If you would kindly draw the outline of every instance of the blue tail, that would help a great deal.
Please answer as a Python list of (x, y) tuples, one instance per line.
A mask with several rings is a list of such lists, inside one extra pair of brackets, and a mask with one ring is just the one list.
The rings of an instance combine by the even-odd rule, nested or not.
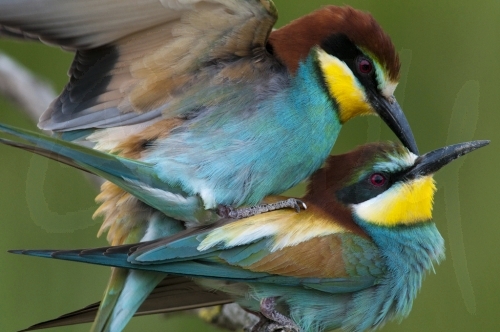
[(166, 186), (158, 180), (150, 164), (125, 158), (91, 149), (55, 138), (44, 135), (19, 128), (12, 127), (4, 124), (0, 124), (0, 131), (30, 142), (32, 146), (3, 139), (1, 141), (2, 143), (27, 150), (62, 162), (87, 171), (93, 173), (111, 181), (121, 179), (144, 182), (145, 184), (156, 185), (155, 187)]
[(185, 197), (176, 184), (169, 184), (160, 180), (151, 164), (122, 157), (102, 152), (58, 139), (29, 131), (0, 124), (0, 132), (6, 133), (27, 141), (32, 144), (16, 142), (0, 138), (0, 143), (29, 151), (55, 160), (102, 177), (135, 196), (145, 203), (170, 216), (185, 221), (197, 220), (201, 216), (208, 220), (212, 218), (211, 214), (206, 215), (198, 197)]

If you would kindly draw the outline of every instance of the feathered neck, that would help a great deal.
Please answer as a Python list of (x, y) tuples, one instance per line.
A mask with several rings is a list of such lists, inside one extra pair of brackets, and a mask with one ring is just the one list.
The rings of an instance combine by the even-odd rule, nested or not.
[(386, 279), (381, 282), (387, 286), (379, 289), (385, 299), (379, 312), (380, 316), (405, 318), (411, 310), (413, 301), (421, 287), (425, 275), (430, 271), (434, 271), (434, 263), (439, 264), (445, 257), (444, 240), (433, 222), (427, 222), (412, 226), (380, 227), (355, 218), (357, 222), (367, 233), (378, 247), (381, 255), (385, 261), (387, 270)]

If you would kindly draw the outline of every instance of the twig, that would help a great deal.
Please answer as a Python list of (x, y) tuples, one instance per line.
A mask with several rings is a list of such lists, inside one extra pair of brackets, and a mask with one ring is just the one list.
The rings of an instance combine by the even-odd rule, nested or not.
[(259, 322), (260, 318), (255, 315), (248, 312), (243, 309), (236, 303), (231, 303), (216, 307), (212, 307), (193, 310), (201, 318), (211, 324), (223, 329), (231, 331), (242, 331), (240, 330), (250, 331)]
[(56, 98), (56, 94), (50, 85), (46, 82), (42, 81), (25, 68), (4, 54), (0, 53), (0, 93), (17, 105), (35, 122), (37, 122), (42, 113), (46, 110), (49, 104)]

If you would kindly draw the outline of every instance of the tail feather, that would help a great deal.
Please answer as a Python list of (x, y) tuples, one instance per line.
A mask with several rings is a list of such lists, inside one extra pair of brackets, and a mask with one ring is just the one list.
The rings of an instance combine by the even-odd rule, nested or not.
[(16, 142), (5, 139), (0, 139), (0, 143), (29, 151), (99, 176), (113, 183), (150, 206), (174, 218), (188, 222), (202, 220), (206, 221), (219, 219), (215, 212), (205, 210), (201, 199), (197, 196), (191, 196), (184, 193), (179, 186), (178, 182), (174, 179), (170, 183), (160, 180), (152, 164), (126, 158), (92, 149), (59, 139), (22, 129), (0, 124), (0, 132), (6, 133), (29, 142), (30, 144)]
[(243, 269), (239, 267), (226, 264), (220, 264), (210, 258), (211, 253), (198, 256), (196, 260), (191, 260), (166, 262), (149, 264), (136, 262), (132, 263), (127, 260), (128, 256), (126, 253), (122, 254), (114, 254), (110, 256), (105, 255), (106, 248), (102, 248), (101, 252), (94, 250), (87, 254), (85, 250), (70, 250), (66, 251), (54, 250), (50, 254), (43, 250), (38, 250), (10, 251), (11, 253), (73, 261), (101, 265), (131, 269), (168, 273), (185, 276), (215, 278), (220, 278), (231, 279), (235, 281), (243, 281), (256, 280), (270, 275), (264, 272), (256, 272)]
[(78, 310), (64, 314), (56, 318), (41, 322), (33, 325), (25, 329), (18, 331), (23, 332), (39, 330), (58, 327), (74, 325), (88, 323), (93, 322), (96, 316), (98, 309), (100, 305), (100, 302), (96, 302)]
[(78, 169), (92, 174), (96, 174), (88, 169), (86, 169), (75, 163), (72, 159), (64, 157), (64, 156), (49, 152), (48, 150), (39, 148), (35, 146), (28, 145), (23, 143), (16, 142), (9, 140), (0, 138), (0, 143), (10, 146), (18, 148), (40, 155), (58, 162), (60, 162)]
[[(137, 311), (134, 316), (138, 316), (173, 312), (177, 311), (194, 309), (198, 308), (224, 304), (232, 302), (231, 298), (227, 295), (221, 292), (215, 291), (209, 291), (204, 289), (188, 278), (169, 275), (160, 282), (142, 304)], [(37, 330), (56, 327), (92, 322), (94, 319), (101, 303), (97, 302), (80, 309), (50, 320), (33, 325), (20, 332)]]
[[(0, 131), (14, 136), (27, 141), (33, 145), (12, 141), (5, 139), (0, 139), (0, 143), (32, 152), (104, 178), (137, 197), (149, 205), (163, 212), (168, 213), (165, 209), (165, 200), (169, 201), (168, 192), (173, 189), (165, 183), (159, 180), (151, 164), (133, 160), (102, 152), (55, 138), (2, 124), (0, 124)], [(153, 190), (165, 193), (162, 197), (152, 194)], [(178, 195), (171, 195), (177, 202), (179, 199)]]
[(72, 166), (89, 171), (105, 178), (109, 177), (116, 178), (128, 179), (134, 181), (140, 181), (150, 185), (154, 182), (158, 187), (165, 184), (153, 181), (157, 178), (150, 164), (125, 158), (91, 149), (83, 146), (41, 134), (22, 129), (0, 124), (0, 131), (14, 136), (21, 139), (25, 140), (34, 145), (32, 146), (11, 142), (1, 142), (13, 146), (18, 147), (53, 159), (58, 157), (62, 161)]
[[(122, 331), (140, 306), (152, 291), (161, 281), (165, 276), (165, 274), (156, 272), (131, 270), (123, 270), (126, 274), (126, 282), (121, 291), (120, 294), (109, 315), (105, 326), (101, 329), (94, 328), (92, 332), (99, 332)], [(94, 325), (99, 322), (99, 318), (96, 318)], [(103, 309), (101, 305), (101, 313), (103, 313)]]
[(112, 258), (105, 256), (104, 253), (108, 248), (104, 247), (102, 248), (98, 248), (91, 250), (80, 249), (74, 250), (8, 250), (9, 253), (31, 256), (64, 260), (88, 263), (92, 264), (126, 268), (140, 268), (140, 266), (136, 266), (126, 261), (126, 255), (122, 255), (120, 256), (116, 255)]
[(108, 330), (107, 327), (109, 323), (111, 314), (116, 306), (125, 284), (126, 284), (128, 271), (127, 269), (112, 268), (112, 273), (105, 291), (104, 293), (104, 297), (99, 307), (97, 315), (92, 325), (91, 332), (103, 332)]
[(52, 250), (8, 250), (9, 253), (18, 254), (28, 255), (37, 257), (48, 258), (53, 258), (52, 254), (56, 251)]

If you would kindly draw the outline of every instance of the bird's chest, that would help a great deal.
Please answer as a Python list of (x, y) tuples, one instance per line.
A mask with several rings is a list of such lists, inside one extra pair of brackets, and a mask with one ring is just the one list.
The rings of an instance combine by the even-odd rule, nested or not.
[[(231, 98), (209, 108), (172, 131), (169, 136), (161, 140), (148, 155), (146, 161), (155, 164), (161, 176), (168, 170), (168, 181), (174, 178), (188, 194), (201, 193), (204, 201), (212, 196), (218, 204), (253, 204), (259, 202), (265, 195), (281, 193), (304, 179), (320, 167), (329, 154), (341, 127), (340, 123), (330, 102), (321, 89), (315, 87), (305, 90), (303, 84), (294, 84), (278, 93), (250, 100), (247, 95), (235, 99)], [(210, 191), (210, 195), (202, 194)]]

